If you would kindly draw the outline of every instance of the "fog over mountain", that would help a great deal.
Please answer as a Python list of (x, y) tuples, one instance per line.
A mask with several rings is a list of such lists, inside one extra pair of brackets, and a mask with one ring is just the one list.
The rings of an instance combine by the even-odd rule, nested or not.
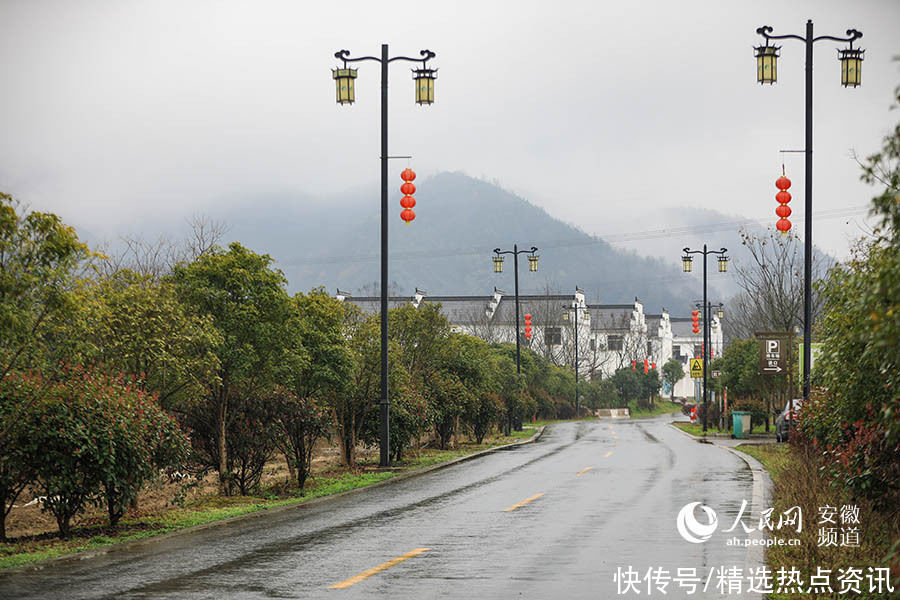
[[(393, 291), (411, 296), (417, 287), (433, 295), (487, 295), (495, 286), (512, 294), (514, 286), (511, 256), (507, 258), (502, 275), (493, 273), (491, 259), (495, 246), (503, 249), (539, 247), (539, 272), (531, 273), (523, 256), (520, 266), (520, 292), (569, 291), (578, 286), (587, 292), (589, 302), (626, 303), (640, 297), (647, 312), (658, 312), (665, 306), (674, 315), (687, 315), (693, 301), (703, 296), (699, 259), (691, 276), (682, 272), (679, 258), (683, 247), (700, 248), (705, 241), (712, 248), (727, 247), (732, 258), (730, 273), (719, 274), (712, 259), (709, 266), (709, 294), (712, 301), (726, 300), (737, 291), (733, 269), (745, 259), (739, 236), (741, 226), (760, 233), (765, 229), (757, 222), (703, 209), (681, 208), (671, 211), (671, 227), (650, 230), (640, 221), (609, 234), (611, 242), (551, 216), (546, 211), (495, 184), (458, 173), (441, 173), (417, 182), (416, 219), (408, 227), (399, 219), (399, 171), (390, 198), (390, 279)], [(270, 254), (287, 277), (291, 292), (322, 285), (332, 294), (337, 288), (355, 294), (373, 293), (380, 279), (379, 199), (377, 186), (346, 190), (323, 199), (295, 191), (236, 192), (209, 204), (204, 216), (224, 223), (227, 229), (224, 241), (238, 241), (257, 252)], [(142, 223), (140, 231), (120, 231), (153, 240), (158, 233), (176, 239), (187, 234), (186, 215), (170, 216)], [(82, 235), (96, 244), (98, 240), (79, 228)], [(614, 200), (610, 200), (610, 213), (616, 209)]]

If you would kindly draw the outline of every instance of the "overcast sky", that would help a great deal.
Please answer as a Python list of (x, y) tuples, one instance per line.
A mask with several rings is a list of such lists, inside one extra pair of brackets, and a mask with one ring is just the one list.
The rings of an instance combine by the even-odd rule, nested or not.
[[(740, 217), (775, 220), (774, 181), (781, 172), (781, 149), (803, 148), (803, 43), (784, 41), (776, 86), (757, 85), (752, 47), (761, 41), (754, 29), (768, 23), (776, 34), (803, 33), (807, 18), (814, 20), (817, 35), (841, 35), (851, 26), (865, 33), (860, 46), (866, 49), (860, 89), (842, 89), (835, 42), (815, 44), (815, 182), (816, 244), (841, 256), (864, 224), (859, 212), (874, 192), (862, 183), (851, 150), (868, 156), (900, 114), (888, 111), (900, 71), (900, 1), (754, 1), (432, 2), (172, 1), (0, 0), (0, 188), (39, 210), (53, 211), (101, 236), (138, 230), (149, 214), (202, 212), (223, 197), (275, 190), (301, 191), (327, 203), (329, 194), (353, 188), (370, 189), (377, 204), (379, 167), (379, 69), (376, 63), (361, 63), (354, 106), (336, 106), (331, 71), (334, 51), (345, 47), (354, 55), (379, 54), (381, 43), (390, 43), (390, 53), (416, 56), (423, 47), (437, 52), (436, 104), (417, 107), (408, 65), (394, 62), (390, 71), (390, 153), (414, 155), (412, 165), (422, 177), (446, 169), (496, 181), (589, 233), (618, 235), (667, 227), (673, 207), (698, 206)], [(795, 216), (802, 216), (803, 158), (787, 154), (787, 174), (794, 182)]]

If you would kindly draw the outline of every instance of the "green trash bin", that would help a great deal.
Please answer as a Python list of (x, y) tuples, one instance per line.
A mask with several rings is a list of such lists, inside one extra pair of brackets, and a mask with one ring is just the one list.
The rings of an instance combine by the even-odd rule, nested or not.
[(732, 411), (733, 421), (733, 438), (746, 439), (748, 438), (751, 424), (751, 413), (746, 411)]

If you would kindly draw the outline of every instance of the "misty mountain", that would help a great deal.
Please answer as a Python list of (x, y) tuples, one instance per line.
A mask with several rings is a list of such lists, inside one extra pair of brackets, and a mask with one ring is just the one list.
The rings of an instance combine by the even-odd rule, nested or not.
[[(617, 223), (612, 215), (602, 238), (551, 216), (545, 210), (495, 184), (456, 173), (442, 173), (416, 183), (416, 219), (407, 227), (399, 217), (399, 176), (390, 198), (390, 291), (411, 296), (417, 287), (433, 295), (488, 295), (495, 286), (512, 295), (514, 289), (512, 257), (507, 256), (503, 273), (494, 275), (491, 260), (495, 246), (503, 249), (539, 247), (539, 272), (530, 273), (524, 255), (520, 257), (520, 292), (571, 291), (576, 285), (586, 291), (589, 303), (630, 303), (636, 296), (644, 302), (645, 312), (658, 313), (664, 306), (675, 316), (686, 316), (702, 294), (701, 263), (696, 257), (692, 275), (682, 273), (679, 258), (683, 247), (727, 248), (732, 259), (727, 274), (718, 273), (712, 257), (709, 264), (709, 298), (711, 302), (726, 301), (739, 290), (734, 271), (749, 258), (738, 233), (741, 227), (757, 235), (766, 231), (758, 222), (706, 209), (680, 207), (661, 211), (644, 222)], [(323, 199), (292, 190), (240, 191), (212, 202), (204, 215), (227, 226), (224, 242), (237, 241), (258, 252), (270, 254), (287, 277), (291, 292), (323, 286), (333, 295), (337, 288), (355, 295), (374, 294), (380, 280), (380, 200), (378, 186), (340, 191)], [(159, 234), (175, 241), (189, 235), (185, 215), (166, 213), (142, 222), (140, 230), (119, 232), (153, 241)], [(85, 228), (78, 227), (79, 235), (94, 247), (104, 242)], [(118, 244), (113, 239), (109, 246), (113, 252)]]
[[(648, 312), (658, 312), (663, 306), (684, 315), (690, 302), (702, 293), (693, 277), (683, 274), (671, 255), (666, 260), (641, 256), (635, 251), (616, 249), (603, 240), (550, 216), (546, 211), (493, 184), (456, 173), (443, 173), (416, 183), (416, 220), (406, 226), (399, 217), (399, 177), (390, 201), (390, 280), (397, 293), (412, 295), (417, 287), (433, 295), (487, 295), (495, 286), (513, 294), (513, 258), (508, 256), (502, 274), (493, 274), (491, 258), (495, 247), (503, 249), (539, 247), (539, 271), (531, 274), (524, 256), (520, 256), (520, 293), (539, 293), (546, 289), (568, 291), (578, 286), (586, 291), (590, 302), (623, 303), (640, 297)], [(237, 204), (231, 199), (220, 204), (231, 208), (209, 215), (228, 224), (227, 239), (239, 241), (255, 251), (270, 253), (288, 278), (292, 292), (322, 285), (332, 294), (338, 288), (353, 293), (371, 293), (380, 280), (379, 199), (377, 188), (327, 201), (311, 202), (305, 197), (267, 194)]]

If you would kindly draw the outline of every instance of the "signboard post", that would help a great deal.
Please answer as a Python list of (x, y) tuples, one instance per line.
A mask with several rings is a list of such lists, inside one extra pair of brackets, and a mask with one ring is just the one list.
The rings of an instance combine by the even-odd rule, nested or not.
[(778, 375), (787, 372), (786, 360), (787, 354), (787, 346), (786, 342), (787, 334), (776, 332), (761, 332), (756, 334), (760, 341), (759, 368), (759, 372), (764, 375)]

